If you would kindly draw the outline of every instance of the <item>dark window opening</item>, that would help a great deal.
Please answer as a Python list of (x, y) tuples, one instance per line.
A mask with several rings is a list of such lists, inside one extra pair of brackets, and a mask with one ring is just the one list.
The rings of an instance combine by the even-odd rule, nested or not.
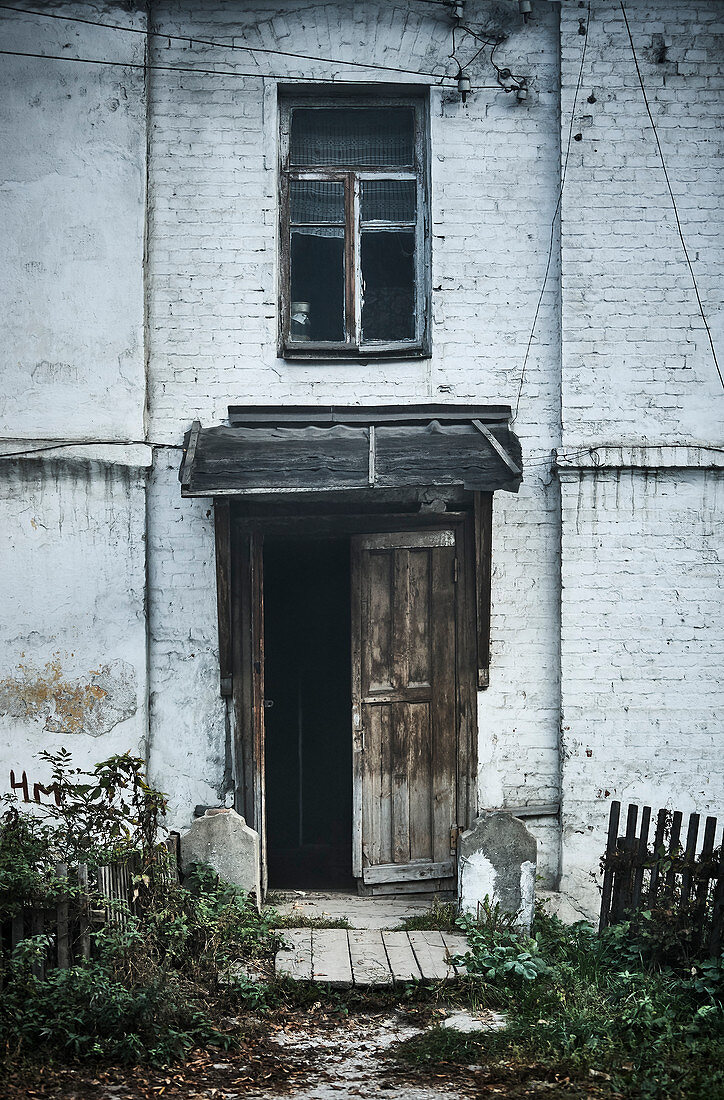
[(308, 541), (267, 541), (264, 552), (265, 596), (265, 766), (268, 863), (270, 888), (354, 889), (351, 867), (352, 814), (352, 754), (350, 660), (350, 573), (348, 540)]
[(410, 339), (414, 337), (415, 291), (415, 231), (388, 231), (363, 231), (361, 238), (361, 266), (363, 285), (362, 324), (363, 337), (368, 340), (388, 341), (401, 338)]
[(423, 96), (412, 95), (403, 102), (398, 99), (365, 103), (350, 97), (344, 102), (281, 101), (281, 264), (280, 353), (291, 358), (421, 355), (429, 352), (430, 251), (427, 206), (427, 111)]
[(292, 110), (289, 163), (296, 165), (350, 165), (362, 167), (393, 166), (410, 166), (414, 164), (415, 150), (415, 123), (413, 107), (299, 107)]

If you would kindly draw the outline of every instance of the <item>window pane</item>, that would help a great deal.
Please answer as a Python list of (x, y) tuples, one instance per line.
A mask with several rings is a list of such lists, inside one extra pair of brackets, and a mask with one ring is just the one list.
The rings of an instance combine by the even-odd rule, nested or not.
[(333, 228), (305, 228), (291, 230), (291, 318), (290, 335), (293, 340), (344, 342), (344, 230)]
[(290, 163), (302, 165), (405, 166), (414, 165), (414, 109), (410, 107), (343, 107), (308, 108), (293, 108), (291, 115)]
[(345, 214), (344, 205), (344, 184), (340, 182), (310, 181), (291, 181), (290, 187), (291, 219), (292, 223), (343, 223)]
[(361, 235), (361, 265), (363, 285), (362, 320), (362, 340), (394, 341), (415, 338), (415, 234), (413, 230), (385, 231), (364, 231)]
[(416, 218), (416, 181), (380, 180), (362, 180), (361, 185), (361, 214), (363, 222), (373, 221), (414, 222)]

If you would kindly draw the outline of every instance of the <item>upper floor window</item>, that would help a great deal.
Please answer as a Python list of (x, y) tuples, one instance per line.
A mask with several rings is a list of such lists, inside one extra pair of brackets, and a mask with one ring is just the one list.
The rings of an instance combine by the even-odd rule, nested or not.
[(281, 353), (289, 358), (384, 357), (426, 354), (428, 345), (429, 241), (427, 208), (426, 111), (422, 98), (368, 99), (326, 99), (305, 97), (281, 101)]

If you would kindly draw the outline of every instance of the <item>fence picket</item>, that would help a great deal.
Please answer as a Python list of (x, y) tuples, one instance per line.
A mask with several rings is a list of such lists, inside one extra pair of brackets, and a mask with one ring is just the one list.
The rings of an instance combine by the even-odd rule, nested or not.
[[(67, 969), (70, 964), (69, 910), (69, 906), (67, 893), (64, 889), (58, 900), (56, 910), (57, 934), (57, 964), (59, 969)], [(55, 868), (55, 872), (58, 879), (63, 882), (67, 882), (67, 875), (68, 869), (66, 863), (58, 863)]]
[(643, 806), (638, 843), (635, 850), (634, 871), (630, 907), (636, 909), (640, 904), (643, 881), (648, 851), (648, 836), (650, 825), (651, 807)]
[(22, 912), (12, 917), (11, 934), (11, 946), (13, 951), (24, 938), (24, 914)]
[[(61, 887), (54, 908), (47, 912), (36, 906), (28, 905), (27, 912), (19, 912), (1, 929), (4, 936), (8, 935), (12, 950), (28, 935), (38, 935), (46, 931), (54, 933), (56, 942), (55, 962), (59, 969), (67, 969), (78, 956), (84, 959), (91, 958), (91, 930), (93, 922), (109, 923), (124, 928), (131, 914), (137, 911), (138, 905), (134, 898), (134, 876), (142, 870), (138, 854), (133, 854), (127, 859), (95, 868), (92, 891), (88, 865), (83, 863), (76, 867), (77, 897), (72, 897), (73, 892)], [(149, 873), (152, 887), (156, 873), (158, 882), (170, 884), (179, 881), (179, 834), (171, 834), (168, 840), (158, 847), (148, 867), (144, 866), (144, 874)], [(59, 883), (68, 883), (68, 867), (66, 863), (56, 863), (53, 868)], [(33, 962), (33, 973), (43, 978), (48, 960), (44, 957)], [(91, 899), (98, 908), (91, 909)]]
[(611, 804), (606, 852), (604, 858), (604, 874), (602, 888), (602, 895), (599, 928), (601, 932), (610, 922), (610, 913), (614, 875), (614, 868), (613, 857), (615, 857), (621, 804), (614, 800)]
[(684, 853), (684, 867), (682, 872), (681, 889), (679, 904), (679, 909), (682, 914), (688, 905), (693, 877), (693, 870), (700, 823), (700, 816), (696, 813), (690, 813), (686, 843)]
[(657, 894), (660, 871), (659, 868), (659, 860), (663, 850), (665, 833), (668, 815), (666, 809), (659, 809), (657, 817), (657, 823), (654, 840), (653, 851), (653, 862), (648, 894), (648, 902), (649, 908), (654, 904)]
[[(639, 807), (632, 803), (628, 805), (624, 837), (618, 836), (620, 820), (620, 803), (611, 804), (606, 850), (602, 864), (604, 872), (599, 929), (626, 919), (636, 910), (644, 906), (650, 909), (665, 906), (668, 913), (675, 907), (670, 919), (680, 921), (691, 937), (690, 948), (694, 952), (704, 944), (712, 955), (721, 950), (724, 927), (724, 835), (719, 849), (715, 849), (717, 820), (713, 816), (706, 819), (700, 856), (696, 855), (700, 828), (700, 815), (694, 812), (689, 815), (685, 846), (681, 848), (682, 811), (675, 811), (670, 815), (671, 826), (667, 845), (665, 841), (669, 811), (662, 809), (658, 811), (652, 851), (648, 846), (652, 807), (643, 807), (637, 837), (636, 828)], [(649, 880), (646, 888), (645, 877), (648, 872)]]
[(88, 869), (86, 864), (79, 864), (77, 870), (77, 879), (79, 894), (79, 945), (81, 957), (86, 960), (90, 958), (90, 909)]
[(718, 865), (715, 872), (716, 876), (712, 900), (712, 911), (711, 930), (709, 938), (709, 953), (717, 958), (722, 950), (722, 943), (724, 936), (724, 828), (718, 855)]

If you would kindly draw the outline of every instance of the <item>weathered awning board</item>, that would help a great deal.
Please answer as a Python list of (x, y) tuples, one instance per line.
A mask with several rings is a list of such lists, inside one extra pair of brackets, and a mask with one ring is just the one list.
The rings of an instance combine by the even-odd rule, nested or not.
[(386, 408), (229, 409), (229, 426), (203, 428), (196, 420), (187, 438), (180, 474), (183, 496), (261, 495), (356, 490), (462, 486), (468, 490), (491, 492), (500, 489), (517, 492), (521, 479), (520, 444), (509, 427), (509, 407), (421, 406)]

